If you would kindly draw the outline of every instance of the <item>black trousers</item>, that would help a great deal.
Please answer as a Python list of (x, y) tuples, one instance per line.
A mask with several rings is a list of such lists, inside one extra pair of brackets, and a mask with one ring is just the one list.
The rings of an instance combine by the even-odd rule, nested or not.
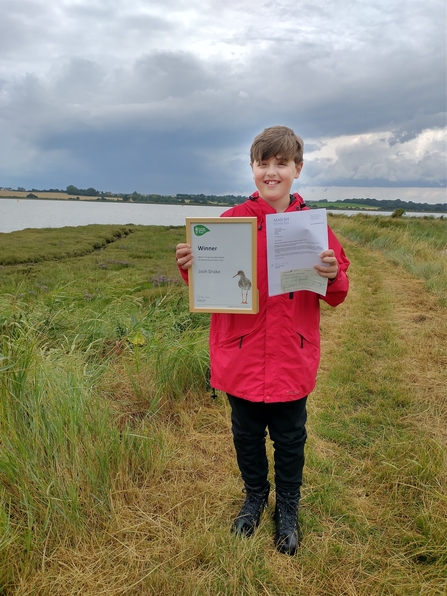
[(296, 494), (300, 492), (304, 462), (304, 448), (307, 436), (305, 425), (307, 417), (306, 406), (307, 397), (295, 401), (274, 403), (252, 402), (227, 394), (232, 410), (232, 429), (238, 464), (244, 484), (261, 489), (266, 486), (268, 473), (268, 461), (266, 451), (266, 444), (267, 428), (274, 447), (275, 481), (277, 492)]

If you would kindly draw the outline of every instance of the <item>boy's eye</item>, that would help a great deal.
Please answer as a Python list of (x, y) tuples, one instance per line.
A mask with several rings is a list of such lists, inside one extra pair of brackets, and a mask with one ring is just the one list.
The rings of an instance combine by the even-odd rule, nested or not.
[[(283, 166), (283, 167), (288, 165), (288, 161), (283, 159), (278, 159), (277, 161), (277, 165), (279, 166)], [(260, 162), (256, 162), (258, 163), (258, 167), (268, 167), (269, 163), (269, 160), (263, 160)]]

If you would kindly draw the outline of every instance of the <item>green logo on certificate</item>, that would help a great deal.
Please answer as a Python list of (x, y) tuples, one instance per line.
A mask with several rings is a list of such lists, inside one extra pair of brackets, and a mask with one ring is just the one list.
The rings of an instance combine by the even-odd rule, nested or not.
[(196, 236), (201, 236), (210, 231), (206, 226), (199, 224), (201, 225), (195, 225), (193, 229)]

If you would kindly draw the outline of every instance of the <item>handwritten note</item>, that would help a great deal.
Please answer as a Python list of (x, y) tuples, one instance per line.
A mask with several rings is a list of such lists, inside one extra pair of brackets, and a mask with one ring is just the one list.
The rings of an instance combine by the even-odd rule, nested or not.
[(268, 277), (269, 296), (273, 296), (285, 293), (303, 290), (312, 291), (322, 295), (326, 295), (327, 285), (327, 279), (320, 276), (314, 268), (316, 264), (322, 264), (319, 254), (328, 248), (327, 220), (325, 208), (298, 212), (271, 214), (266, 216)]

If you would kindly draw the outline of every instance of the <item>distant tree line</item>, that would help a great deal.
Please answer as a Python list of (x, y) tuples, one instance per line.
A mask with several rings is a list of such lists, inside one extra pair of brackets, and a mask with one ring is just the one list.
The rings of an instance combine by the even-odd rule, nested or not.
[[(31, 192), (48, 192), (61, 193), (65, 193), (66, 191), (62, 189), (56, 189), (52, 188), (48, 189), (39, 189), (33, 188), (32, 187)], [(19, 190), (25, 191), (25, 189), (21, 187), (18, 187), (18, 191)]]
[(222, 196), (199, 194), (189, 194), (179, 193), (175, 195), (141, 194), (135, 192), (128, 194), (121, 195), (123, 201), (144, 202), (150, 203), (173, 204), (211, 205), (234, 205), (243, 202), (248, 197), (242, 196), (226, 195)]
[(97, 191), (97, 190), (91, 187), (87, 189), (80, 189), (76, 187), (73, 185), (69, 185), (66, 189), (67, 194), (71, 195), (82, 196), (98, 196), (102, 195), (101, 191)]
[[(61, 193), (65, 192), (70, 195), (76, 197), (84, 196), (89, 197), (98, 197), (102, 200), (115, 199), (121, 199), (126, 202), (128, 201), (146, 203), (173, 204), (212, 205), (232, 206), (244, 202), (247, 197), (240, 195), (223, 195), (191, 194), (179, 193), (175, 195), (141, 194), (136, 191), (124, 194), (99, 191), (92, 187), (85, 189), (78, 188), (70, 184), (65, 190), (55, 189), (32, 189), (32, 192), (48, 192)], [(447, 203), (430, 204), (396, 199), (351, 198), (341, 200), (331, 201), (325, 199), (305, 201), (310, 207), (317, 208), (320, 203), (330, 203), (330, 209), (347, 209), (351, 203), (354, 206), (362, 205), (386, 211), (393, 211), (402, 209), (408, 211), (447, 213)], [(26, 191), (21, 186), (18, 190)]]
[[(353, 198), (349, 199), (330, 201), (336, 209), (338, 204), (340, 209), (346, 208), (346, 206), (350, 204), (370, 206), (386, 211), (391, 211), (397, 209), (403, 209), (407, 211), (434, 212), (443, 212), (447, 213), (447, 203), (430, 204), (424, 203), (416, 203), (412, 201), (403, 201), (399, 199), (386, 199), (380, 200), (368, 198)], [(316, 205), (320, 202), (327, 202), (327, 200), (323, 199), (319, 201), (308, 201), (309, 204)]]
[(150, 203), (176, 204), (179, 204), (175, 197), (170, 195), (166, 196), (157, 194), (142, 194), (135, 192), (128, 194), (116, 195), (121, 197), (123, 201), (143, 202)]
[(193, 204), (216, 204), (233, 205), (241, 203), (247, 199), (247, 196), (235, 195), (220, 195), (188, 194), (177, 194), (176, 197), (182, 202)]

